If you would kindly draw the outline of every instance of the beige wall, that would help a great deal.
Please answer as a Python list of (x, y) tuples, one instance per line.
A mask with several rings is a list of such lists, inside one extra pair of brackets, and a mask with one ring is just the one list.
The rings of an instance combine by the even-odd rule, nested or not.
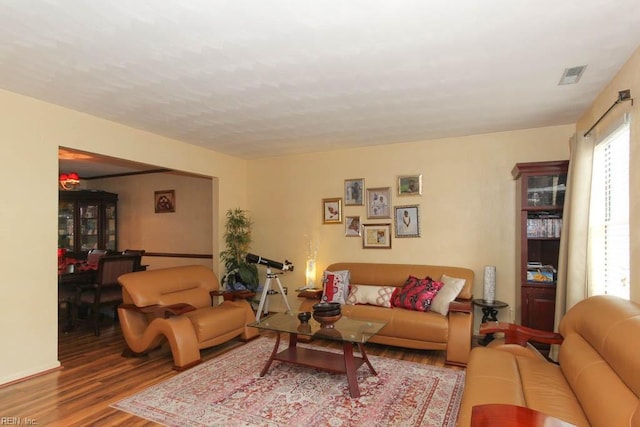
[[(218, 234), (213, 232), (214, 205), (217, 211), (217, 194), (213, 195), (215, 177), (214, 179), (172, 172), (168, 172), (99, 179), (86, 181), (89, 188), (104, 190), (118, 194), (118, 250), (131, 249), (144, 249), (148, 252), (182, 254), (214, 254), (217, 263), (217, 252), (213, 251), (212, 237)], [(162, 257), (144, 256), (143, 261), (149, 269), (153, 269), (192, 264), (198, 264), (213, 267), (213, 259)], [(158, 190), (175, 190), (176, 208), (173, 213), (155, 213), (154, 194)]]
[[(6, 345), (2, 353), (0, 367), (0, 384), (60, 366), (57, 359), (57, 334), (56, 223), (58, 199), (57, 177), (58, 173), (58, 147), (62, 146), (217, 178), (214, 191), (218, 198), (213, 207), (215, 218), (212, 233), (216, 234), (224, 224), (224, 212), (229, 208), (246, 206), (246, 162), (242, 160), (120, 125), (5, 91), (0, 91), (0, 117), (4, 118), (0, 131), (0, 140), (7, 160), (0, 171), (4, 199), (0, 207), (0, 238), (3, 273), (0, 285), (0, 328), (2, 340)], [(212, 252), (217, 252), (221, 242), (219, 235), (212, 235)]]
[[(573, 126), (563, 126), (382, 146), (309, 155), (301, 155), (251, 161), (248, 167), (248, 198), (251, 214), (254, 219), (254, 250), (260, 255), (276, 260), (288, 259), (294, 262), (295, 270), (280, 277), (284, 286), (295, 289), (303, 285), (307, 243), (306, 235), (319, 236), (318, 276), (326, 265), (337, 261), (351, 261), (448, 265), (468, 267), (476, 272), (475, 295), (482, 296), (482, 272), (484, 265), (497, 265), (497, 299), (508, 302), (511, 308), (515, 307), (515, 213), (515, 185), (510, 172), (516, 162), (568, 159), (568, 141), (574, 131)], [(392, 249), (363, 249), (361, 238), (345, 237), (344, 224), (322, 225), (322, 198), (343, 197), (344, 179), (364, 178), (366, 187), (392, 187), (392, 205), (420, 204), (421, 238), (392, 238)], [(397, 197), (397, 175), (423, 174), (423, 196)], [(348, 206), (343, 209), (343, 215), (360, 215), (362, 223), (384, 223), (392, 220), (367, 220), (365, 207)], [(273, 309), (283, 306), (281, 297), (271, 297)], [(504, 309), (500, 317), (510, 321), (511, 313)], [(290, 296), (291, 305), (297, 304), (293, 291)]]
[(625, 65), (607, 86), (598, 96), (594, 102), (577, 123), (576, 128), (579, 135), (584, 134), (613, 103), (617, 98), (619, 90), (631, 89), (631, 96), (636, 98), (632, 105), (630, 101), (623, 103), (614, 108), (595, 130), (596, 132), (605, 128), (619, 118), (625, 112), (631, 111), (630, 142), (630, 256), (631, 275), (630, 282), (631, 300), (640, 302), (640, 178), (640, 129), (640, 47), (631, 57)]

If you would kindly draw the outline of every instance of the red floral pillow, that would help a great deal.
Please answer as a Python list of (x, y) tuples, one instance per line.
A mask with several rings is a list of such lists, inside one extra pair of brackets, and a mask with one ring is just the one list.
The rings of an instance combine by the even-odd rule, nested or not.
[(423, 312), (430, 311), (431, 304), (438, 291), (445, 285), (441, 282), (435, 281), (430, 277), (423, 279), (419, 279), (413, 276), (409, 276), (402, 288), (397, 288), (394, 292), (391, 299), (393, 306)]

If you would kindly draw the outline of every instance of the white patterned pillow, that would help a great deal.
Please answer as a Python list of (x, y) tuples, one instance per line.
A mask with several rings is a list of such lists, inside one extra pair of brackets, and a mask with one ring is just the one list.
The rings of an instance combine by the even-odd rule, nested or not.
[(391, 286), (356, 285), (355, 285), (351, 285), (351, 289), (348, 297), (346, 303), (351, 305), (362, 304), (367, 304), (384, 307), (391, 307), (391, 297), (395, 288)]
[(330, 302), (336, 302), (345, 305), (349, 290), (349, 282), (350, 272), (347, 270), (335, 271), (337, 272), (324, 271), (322, 280), (323, 286), (323, 301)]
[(445, 316), (448, 314), (450, 304), (458, 295), (466, 283), (466, 280), (447, 276), (443, 274), (440, 281), (444, 283), (444, 286), (438, 291), (431, 304), (431, 311), (439, 313)]

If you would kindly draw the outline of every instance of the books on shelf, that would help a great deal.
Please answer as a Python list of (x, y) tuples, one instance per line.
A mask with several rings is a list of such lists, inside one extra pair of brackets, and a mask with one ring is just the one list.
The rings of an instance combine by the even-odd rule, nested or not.
[(527, 237), (532, 238), (560, 238), (562, 227), (562, 218), (527, 218)]

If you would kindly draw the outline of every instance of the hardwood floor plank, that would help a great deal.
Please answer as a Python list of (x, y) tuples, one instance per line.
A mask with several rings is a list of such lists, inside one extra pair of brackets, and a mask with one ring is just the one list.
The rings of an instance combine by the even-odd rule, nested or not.
[[(64, 368), (19, 382), (0, 387), (0, 416), (33, 419), (39, 426), (111, 426), (118, 425), (137, 426), (155, 426), (156, 424), (119, 410), (109, 408), (110, 404), (179, 374), (172, 370), (173, 360), (169, 349), (165, 346), (153, 351), (147, 356), (136, 358), (123, 358), (121, 353), (125, 346), (119, 325), (112, 325), (102, 328), (100, 337), (95, 337), (91, 328), (87, 325), (67, 334), (61, 332), (59, 338), (59, 359)], [(441, 351), (422, 351), (371, 344), (366, 344), (367, 354), (444, 367), (445, 353)], [(203, 361), (211, 360), (221, 354), (244, 344), (237, 339), (227, 343), (200, 351)], [(335, 341), (313, 340), (313, 344), (336, 349), (341, 348), (341, 344)], [(458, 370), (463, 368), (451, 367)]]

